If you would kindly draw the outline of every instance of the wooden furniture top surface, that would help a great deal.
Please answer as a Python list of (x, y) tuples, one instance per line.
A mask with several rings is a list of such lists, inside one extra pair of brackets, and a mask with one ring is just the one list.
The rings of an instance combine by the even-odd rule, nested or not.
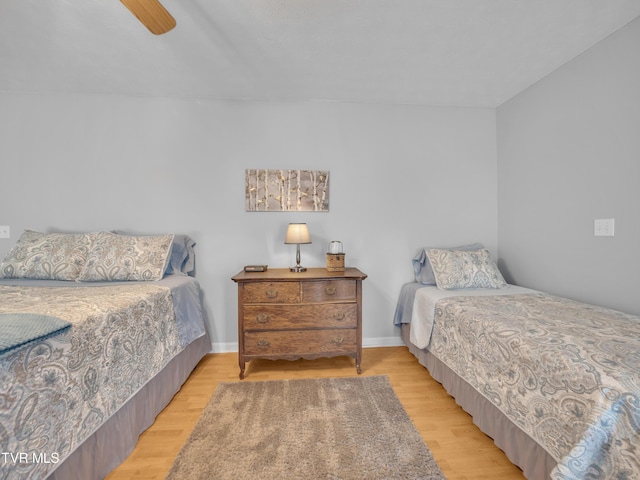
[(363, 280), (368, 276), (356, 268), (347, 268), (342, 272), (331, 272), (324, 268), (309, 268), (304, 272), (292, 272), (287, 268), (269, 269), (264, 272), (249, 272), (241, 271), (231, 278), (235, 282), (270, 281), (307, 281), (329, 279), (350, 279)]

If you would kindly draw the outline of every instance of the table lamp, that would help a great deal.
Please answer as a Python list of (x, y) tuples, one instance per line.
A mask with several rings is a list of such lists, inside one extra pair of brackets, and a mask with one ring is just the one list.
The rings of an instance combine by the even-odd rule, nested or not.
[(296, 266), (290, 267), (290, 271), (295, 272), (303, 272), (307, 270), (306, 267), (301, 266), (300, 261), (300, 244), (312, 244), (310, 235), (306, 223), (290, 223), (287, 230), (284, 244), (297, 244), (296, 257)]

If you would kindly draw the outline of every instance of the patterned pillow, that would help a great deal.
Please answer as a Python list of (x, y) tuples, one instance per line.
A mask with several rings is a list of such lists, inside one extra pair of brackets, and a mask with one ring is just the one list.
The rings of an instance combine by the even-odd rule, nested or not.
[(170, 234), (151, 236), (134, 236), (118, 235), (108, 232), (100, 232), (96, 236), (86, 262), (78, 278), (81, 282), (104, 281), (152, 281), (159, 280), (163, 277), (168, 262), (174, 235)]
[(426, 254), (426, 250), (429, 248), (433, 248), (449, 250), (478, 250), (484, 248), (482, 244), (478, 243), (454, 247), (448, 247), (444, 248), (440, 247), (431, 247), (423, 248), (412, 260), (416, 281), (425, 285), (436, 285), (435, 275), (429, 260)]
[[(189, 275), (193, 276), (195, 271), (195, 252), (194, 248), (197, 243), (187, 235), (181, 234), (174, 234), (174, 238), (169, 259), (165, 273), (167, 275)], [(135, 233), (126, 231), (114, 230), (113, 233), (120, 235), (135, 235)]]
[(492, 259), (488, 250), (484, 249), (465, 251), (460, 251), (437, 249), (428, 249), (427, 253), (435, 275), (437, 288), (448, 290), (472, 288), (504, 288), (508, 286), (498, 268)]
[(72, 281), (76, 280), (87, 259), (94, 234), (42, 233), (25, 229), (15, 245), (9, 252), (0, 265), (0, 277), (9, 278), (44, 279)]

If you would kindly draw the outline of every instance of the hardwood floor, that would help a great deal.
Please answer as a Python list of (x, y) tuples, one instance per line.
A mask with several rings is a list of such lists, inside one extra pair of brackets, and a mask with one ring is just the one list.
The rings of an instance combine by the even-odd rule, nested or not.
[[(363, 375), (387, 375), (398, 397), (423, 437), (448, 480), (512, 480), (525, 479), (520, 470), (512, 464), (493, 442), (474, 425), (471, 419), (417, 361), (405, 347), (364, 348), (362, 364)], [(237, 382), (238, 376), (237, 353), (208, 355), (201, 361), (180, 391), (158, 417), (155, 422), (141, 437), (135, 449), (126, 461), (107, 476), (105, 480), (142, 480), (163, 479), (213, 393), (218, 382)], [(346, 356), (329, 359), (289, 361), (256, 360), (248, 364), (245, 381), (305, 378), (356, 376), (354, 361)]]

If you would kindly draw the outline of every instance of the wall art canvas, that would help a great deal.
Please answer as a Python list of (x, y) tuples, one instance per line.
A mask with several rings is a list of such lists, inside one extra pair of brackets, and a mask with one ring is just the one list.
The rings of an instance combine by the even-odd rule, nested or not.
[(264, 212), (269, 211), (304, 211), (327, 212), (329, 208), (329, 171), (301, 170), (251, 169), (246, 169), (245, 202), (246, 211)]

